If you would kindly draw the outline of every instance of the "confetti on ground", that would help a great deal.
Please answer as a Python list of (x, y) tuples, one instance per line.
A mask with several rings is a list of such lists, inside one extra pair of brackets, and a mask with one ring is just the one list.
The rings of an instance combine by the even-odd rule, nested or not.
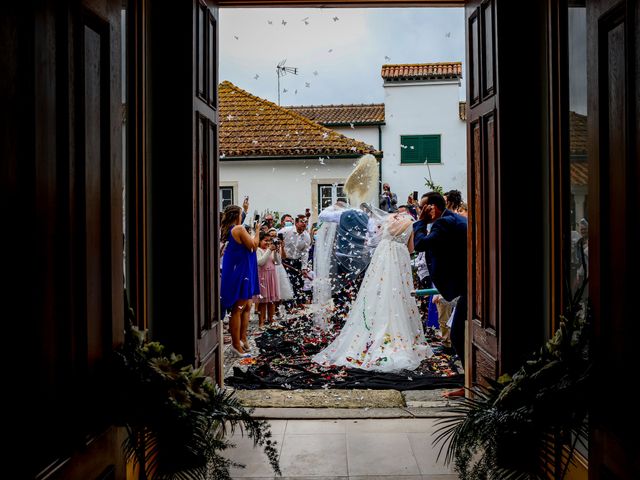
[(314, 327), (312, 320), (304, 315), (281, 322), (279, 327), (267, 328), (255, 337), (256, 346), (260, 353), (255, 352), (251, 359), (242, 359), (233, 369), (233, 374), (225, 379), (225, 383), (237, 389), (264, 389), (268, 388), (289, 389), (329, 389), (360, 388), (408, 390), (459, 387), (463, 382), (463, 375), (458, 371), (454, 359), (443, 347), (436, 331), (432, 329), (427, 330), (426, 338), (434, 351), (434, 356), (424, 360), (415, 371), (405, 371), (394, 373), (383, 373), (336, 366), (330, 367), (322, 366), (310, 360), (316, 353), (323, 349), (339, 334), (343, 321), (339, 315), (332, 318), (333, 326), (327, 333)]

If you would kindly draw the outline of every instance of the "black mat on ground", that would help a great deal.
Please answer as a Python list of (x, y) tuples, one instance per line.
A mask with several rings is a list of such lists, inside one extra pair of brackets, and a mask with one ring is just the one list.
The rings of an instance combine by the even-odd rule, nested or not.
[(322, 332), (314, 327), (311, 319), (301, 316), (284, 323), (282, 328), (267, 328), (255, 341), (261, 353), (250, 359), (243, 359), (240, 363), (249, 367), (244, 371), (238, 367), (233, 368), (233, 375), (225, 379), (226, 384), (238, 389), (265, 389), (269, 388), (298, 389), (328, 388), (335, 389), (378, 389), (419, 390), (441, 388), (456, 388), (463, 385), (464, 377), (457, 370), (452, 357), (442, 346), (434, 330), (428, 330), (427, 339), (435, 353), (432, 357), (423, 361), (416, 371), (404, 371), (396, 373), (381, 373), (337, 366), (329, 367), (320, 366), (311, 360), (312, 356), (327, 346), (339, 332), (340, 320), (334, 318), (335, 328), (329, 332)]

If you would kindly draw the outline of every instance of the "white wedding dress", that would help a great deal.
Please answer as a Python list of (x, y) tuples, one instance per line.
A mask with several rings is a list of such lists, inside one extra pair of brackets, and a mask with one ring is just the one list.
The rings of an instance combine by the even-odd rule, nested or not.
[(381, 240), (374, 253), (356, 299), (351, 307), (348, 317), (341, 332), (329, 346), (314, 356), (312, 360), (322, 365), (337, 365), (383, 372), (393, 372), (416, 369), (425, 358), (430, 357), (433, 353), (426, 341), (417, 304), (411, 293), (413, 285), (410, 257), (407, 244), (412, 232), (412, 218), (405, 214), (392, 214), (385, 221)]

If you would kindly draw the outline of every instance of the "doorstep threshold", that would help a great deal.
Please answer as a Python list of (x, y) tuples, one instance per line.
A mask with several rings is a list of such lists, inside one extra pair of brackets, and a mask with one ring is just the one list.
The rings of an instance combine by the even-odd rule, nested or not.
[(275, 419), (300, 420), (357, 419), (386, 419), (409, 418), (440, 418), (452, 416), (451, 412), (443, 408), (427, 407), (380, 408), (304, 408), (255, 408), (252, 414), (254, 418), (274, 420)]

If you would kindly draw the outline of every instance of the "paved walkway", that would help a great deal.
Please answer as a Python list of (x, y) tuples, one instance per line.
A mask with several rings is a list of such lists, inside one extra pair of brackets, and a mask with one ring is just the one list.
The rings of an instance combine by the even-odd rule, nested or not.
[(272, 432), (280, 453), (280, 466), (283, 476), (275, 477), (262, 450), (254, 449), (250, 439), (241, 437), (238, 431), (232, 441), (238, 446), (228, 451), (227, 458), (245, 465), (246, 469), (232, 469), (232, 478), (275, 479), (289, 480), (313, 478), (317, 480), (375, 480), (380, 479), (419, 480), (454, 480), (458, 477), (448, 468), (436, 460), (438, 452), (431, 444), (437, 418), (395, 418), (389, 419), (290, 420), (271, 420)]

